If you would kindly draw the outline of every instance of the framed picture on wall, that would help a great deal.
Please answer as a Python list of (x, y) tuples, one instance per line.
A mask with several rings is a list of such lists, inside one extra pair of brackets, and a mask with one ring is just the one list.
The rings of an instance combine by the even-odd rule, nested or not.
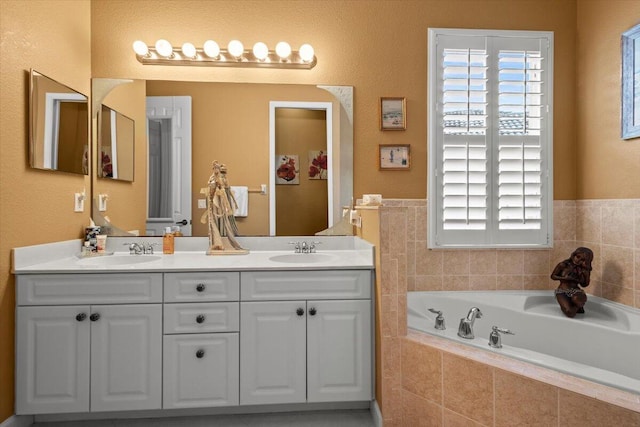
[(379, 144), (379, 170), (410, 170), (410, 145), (393, 145)]
[(380, 124), (380, 130), (406, 130), (406, 101), (404, 97), (380, 97), (380, 116), (379, 120)]
[(640, 23), (622, 34), (622, 38), (621, 42), (622, 52), (622, 119), (621, 128), (622, 139), (628, 139), (640, 137)]
[(299, 156), (297, 155), (285, 154), (287, 155), (277, 154), (275, 163), (276, 185), (292, 185), (299, 184)]

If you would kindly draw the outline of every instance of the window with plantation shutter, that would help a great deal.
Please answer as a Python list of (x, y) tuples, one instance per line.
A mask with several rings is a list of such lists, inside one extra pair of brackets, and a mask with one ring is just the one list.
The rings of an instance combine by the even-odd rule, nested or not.
[(552, 173), (552, 58), (553, 33), (548, 32), (429, 29), (429, 177), (428, 187), (429, 215), (429, 247), (548, 247), (552, 239)]

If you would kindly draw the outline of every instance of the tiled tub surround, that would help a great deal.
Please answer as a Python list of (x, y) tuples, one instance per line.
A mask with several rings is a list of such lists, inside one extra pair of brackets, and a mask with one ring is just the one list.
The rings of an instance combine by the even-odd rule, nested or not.
[[(554, 201), (554, 248), (546, 250), (447, 250), (431, 251), (427, 249), (427, 205), (425, 199), (385, 200), (380, 210), (381, 308), (380, 320), (382, 372), (378, 375), (382, 392), (379, 398), (385, 426), (418, 425), (412, 414), (429, 412), (430, 416), (420, 417), (421, 425), (465, 425), (499, 425), (517, 425), (520, 416), (527, 417), (527, 422), (543, 425), (564, 425), (601, 426), (598, 420), (627, 419), (614, 425), (638, 425), (640, 421), (640, 396), (623, 392), (514, 360), (499, 360), (492, 365), (485, 359), (489, 352), (467, 348), (459, 349), (461, 345), (413, 331), (407, 335), (406, 292), (417, 290), (552, 290), (558, 285), (548, 277), (556, 264), (567, 257), (575, 247), (582, 245), (592, 248), (595, 254), (594, 269), (588, 293), (640, 308), (640, 200)], [(446, 369), (445, 361), (458, 362), (462, 365), (471, 364), (473, 373), (462, 386), (451, 388), (446, 372), (455, 373), (457, 369)], [(409, 367), (406, 362), (412, 348), (440, 355), (440, 362), (431, 363), (422, 356), (420, 366)], [(502, 411), (504, 400), (518, 397), (529, 388), (533, 391), (525, 393), (527, 402)], [(543, 396), (538, 389), (551, 390), (552, 399), (544, 406), (530, 402)], [(515, 393), (501, 387), (511, 381), (524, 383)], [(465, 412), (468, 407), (479, 408), (480, 415)], [(573, 419), (564, 413), (565, 408), (573, 408)], [(433, 370), (441, 373), (433, 377), (423, 372)], [(418, 380), (411, 379), (422, 372), (426, 379)], [(547, 410), (555, 421), (545, 422)], [(407, 385), (412, 382), (422, 391), (418, 392)], [(477, 378), (476, 372), (484, 372), (485, 378)], [(475, 403), (462, 404), (463, 398)], [(461, 371), (456, 374), (465, 379)]]

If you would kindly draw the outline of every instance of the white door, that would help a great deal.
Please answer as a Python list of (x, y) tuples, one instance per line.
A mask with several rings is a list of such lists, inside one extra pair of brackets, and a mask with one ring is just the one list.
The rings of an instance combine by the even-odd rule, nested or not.
[(372, 399), (371, 331), (371, 300), (351, 300), (349, 301), (307, 301), (307, 390), (309, 402), (358, 401), (367, 401)]
[(244, 405), (253, 404), (295, 403), (306, 402), (306, 306), (304, 301), (270, 302), (251, 302), (241, 303), (240, 372), (240, 403)]
[(146, 305), (126, 305), (92, 306), (91, 322), (91, 412), (125, 410), (152, 409), (161, 409), (162, 339), (162, 304), (148, 304)]
[(162, 235), (165, 227), (180, 225), (183, 235), (191, 236), (192, 207), (191, 202), (191, 166), (192, 162), (191, 119), (191, 96), (171, 96), (146, 97), (148, 148), (148, 196), (147, 235)]
[(190, 334), (164, 335), (163, 386), (163, 408), (186, 408), (239, 405), (239, 342), (238, 333), (218, 333), (216, 334)]
[(58, 307), (17, 307), (16, 376), (16, 414), (66, 413), (71, 412), (89, 412), (89, 377), (90, 337), (89, 306), (60, 306)]

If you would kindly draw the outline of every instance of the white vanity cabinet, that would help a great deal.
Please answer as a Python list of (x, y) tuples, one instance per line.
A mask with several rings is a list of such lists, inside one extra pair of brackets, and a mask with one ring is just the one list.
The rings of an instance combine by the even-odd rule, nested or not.
[(289, 271), (241, 272), (241, 281), (240, 400), (241, 404), (261, 404), (315, 402), (367, 401), (372, 399), (372, 334), (371, 293), (372, 279), (370, 270), (335, 270), (331, 271)]
[(156, 409), (161, 407), (162, 315), (162, 274), (81, 274), (17, 275), (16, 396), (16, 414), (25, 414)]
[(164, 307), (163, 368), (163, 408), (188, 408), (238, 405), (239, 373), (239, 272), (186, 272), (184, 273), (164, 273), (164, 282), (165, 303)]

